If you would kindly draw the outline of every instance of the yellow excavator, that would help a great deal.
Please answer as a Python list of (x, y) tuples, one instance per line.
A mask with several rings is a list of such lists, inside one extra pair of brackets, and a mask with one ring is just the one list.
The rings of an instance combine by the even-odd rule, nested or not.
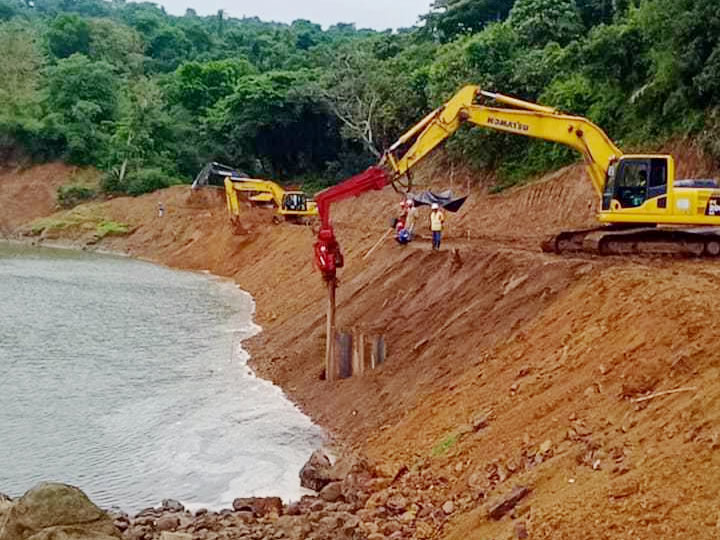
[(239, 225), (241, 217), (241, 197), (252, 205), (272, 207), (276, 210), (272, 220), (278, 224), (281, 220), (296, 221), (301, 221), (318, 215), (317, 204), (303, 192), (296, 190), (286, 190), (278, 184), (268, 180), (251, 178), (246, 174), (232, 167), (215, 162), (210, 162), (199, 172), (192, 185), (193, 190), (208, 186), (221, 187), (225, 189), (227, 207), (230, 218), (234, 225)]
[(379, 165), (316, 195), (322, 225), (315, 246), (316, 263), (327, 281), (335, 280), (335, 269), (343, 266), (343, 258), (330, 221), (330, 206), (334, 202), (391, 184), (397, 189), (410, 190), (410, 174), (413, 167), (465, 124), (563, 144), (576, 150), (583, 156), (590, 180), (601, 201), (598, 217), (602, 227), (562, 232), (543, 242), (543, 250), (552, 252), (585, 251), (604, 254), (648, 253), (720, 256), (720, 183), (716, 180), (680, 180), (675, 178), (675, 163), (672, 155), (624, 154), (600, 128), (585, 118), (566, 114), (554, 108), (487, 91), (471, 85), (463, 88), (442, 106), (430, 113), (388, 149)]
[(240, 204), (240, 193), (252, 204), (260, 206), (271, 206), (275, 208), (275, 213), (272, 220), (277, 223), (283, 220), (295, 222), (300, 222), (318, 215), (318, 211), (316, 203), (302, 191), (295, 190), (287, 191), (276, 183), (271, 181), (247, 178), (240, 178), (226, 177), (224, 182), (228, 212), (234, 224), (241, 219)]
[(714, 256), (720, 255), (720, 183), (716, 180), (679, 180), (675, 178), (675, 163), (672, 156), (651, 154), (624, 154), (601, 129), (586, 118), (565, 114), (557, 109), (486, 91), (476, 86), (466, 86), (444, 105), (431, 113), (399, 139), (385, 154), (384, 162), (390, 169), (395, 180), (408, 175), (415, 164), (466, 123), (486, 128), (559, 143), (577, 150), (584, 158), (590, 180), (601, 201), (598, 219), (604, 226), (584, 230), (563, 232), (546, 241), (542, 247), (547, 251), (587, 251), (603, 253), (685, 253)]

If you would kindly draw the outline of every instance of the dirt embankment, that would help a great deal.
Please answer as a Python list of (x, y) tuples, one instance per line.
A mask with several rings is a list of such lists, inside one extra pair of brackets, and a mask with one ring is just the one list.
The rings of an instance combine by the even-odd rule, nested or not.
[(56, 196), (58, 187), (67, 183), (77, 168), (58, 163), (44, 165), (28, 168), (0, 168), (0, 237), (9, 234), (19, 226), (36, 218), (47, 216), (56, 210)]
[[(491, 196), (477, 188), (462, 213), (449, 219), (447, 250), (437, 254), (422, 248), (423, 239), (404, 249), (389, 241), (366, 261), (361, 258), (381, 235), (399, 197), (389, 190), (338, 205), (334, 210), (336, 230), (348, 256), (339, 291), (339, 326), (384, 332), (389, 345), (387, 364), (364, 377), (330, 384), (320, 380), (324, 347), (325, 290), (311, 263), (312, 232), (306, 227), (272, 224), (264, 211), (247, 211), (248, 235), (232, 235), (221, 196), (190, 197), (188, 188), (178, 187), (137, 199), (118, 199), (94, 206), (94, 215), (132, 226), (130, 236), (104, 238), (99, 246), (189, 269), (205, 269), (234, 279), (255, 297), (263, 333), (249, 344), (257, 371), (281, 385), (313, 417), (336, 433), (340, 441), (380, 461), (395, 480), (376, 492), (357, 516), (380, 524), (379, 533), (389, 537), (490, 538), (536, 538), (716, 538), (720, 527), (717, 505), (720, 468), (720, 358), (715, 321), (720, 314), (717, 262), (548, 256), (539, 252), (538, 241), (553, 231), (593, 224), (593, 194), (580, 166), (572, 166), (530, 186)], [(494, 503), (520, 485), (530, 492), (499, 521), (487, 516)], [(712, 165), (684, 146), (679, 176), (708, 176)], [(84, 242), (90, 229), (72, 229), (51, 234)], [(160, 200), (168, 208), (165, 218), (155, 216)], [(456, 191), (466, 180), (460, 175), (453, 179)], [(440, 166), (425, 176), (446, 174)]]

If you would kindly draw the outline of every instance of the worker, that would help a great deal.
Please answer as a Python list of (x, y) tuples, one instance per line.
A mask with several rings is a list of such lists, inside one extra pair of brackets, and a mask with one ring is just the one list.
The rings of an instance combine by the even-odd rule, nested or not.
[(433, 203), (431, 207), (430, 220), (430, 224), (432, 235), (432, 240), (433, 250), (440, 250), (443, 226), (445, 219), (444, 214), (437, 203)]
[(407, 212), (407, 216), (406, 220), (405, 227), (410, 234), (410, 238), (412, 239), (414, 232), (415, 227), (418, 213), (418, 209), (416, 208), (412, 199), (408, 199), (406, 202)]
[(158, 202), (157, 211), (159, 219), (160, 218), (164, 217), (165, 212), (165, 208), (163, 202)]
[(398, 216), (393, 221), (393, 227), (397, 233), (404, 229), (405, 229), (406, 222), (408, 213), (408, 210), (405, 199), (400, 204), (400, 210)]

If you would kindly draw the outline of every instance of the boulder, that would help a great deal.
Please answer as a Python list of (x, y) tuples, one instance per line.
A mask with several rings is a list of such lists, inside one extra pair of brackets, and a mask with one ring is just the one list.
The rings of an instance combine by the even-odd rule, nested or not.
[(55, 540), (114, 540), (122, 537), (113, 524), (112, 518), (93, 504), (83, 492), (77, 488), (62, 484), (44, 483), (30, 490), (17, 500), (4, 519), (4, 523), (0, 524), (0, 540), (46, 540), (51, 538)]
[(343, 486), (342, 482), (331, 482), (324, 487), (319, 493), (319, 497), (325, 501), (331, 503), (337, 502), (343, 498)]
[(162, 507), (163, 509), (175, 512), (184, 512), (185, 508), (183, 504), (176, 500), (172, 499), (164, 499), (162, 502)]
[(408, 502), (406, 498), (399, 494), (396, 494), (389, 497), (385, 505), (389, 511), (396, 515), (401, 514), (405, 512), (407, 508)]
[(299, 474), (301, 482), (301, 486), (318, 492), (322, 490), (325, 486), (333, 481), (340, 480), (333, 468), (327, 455), (321, 450), (316, 450), (302, 468)]
[(515, 488), (511, 493), (497, 500), (497, 501), (490, 505), (488, 512), (489, 518), (493, 520), (499, 520), (516, 506), (524, 498), (531, 492), (527, 487), (520, 486)]
[(158, 531), (166, 531), (171, 532), (176, 530), (180, 525), (180, 520), (178, 516), (174, 515), (166, 515), (159, 518), (156, 523), (155, 526)]
[(262, 517), (274, 513), (280, 516), (283, 512), (283, 503), (281, 499), (277, 497), (268, 497), (264, 498), (258, 497), (251, 497), (249, 498), (236, 498), (233, 502), (233, 509), (238, 512), (250, 512), (256, 517)]

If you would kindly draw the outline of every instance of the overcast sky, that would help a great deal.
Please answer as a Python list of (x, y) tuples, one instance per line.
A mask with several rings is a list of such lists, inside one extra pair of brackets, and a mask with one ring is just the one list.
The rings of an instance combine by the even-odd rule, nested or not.
[(428, 12), (432, 0), (152, 0), (168, 9), (171, 14), (182, 15), (189, 6), (202, 15), (213, 14), (222, 9), (233, 17), (256, 16), (266, 21), (291, 22), (297, 19), (307, 19), (320, 24), (325, 27), (339, 22), (356, 24), (358, 28), (367, 28), (382, 29), (407, 27), (417, 23), (420, 15)]

